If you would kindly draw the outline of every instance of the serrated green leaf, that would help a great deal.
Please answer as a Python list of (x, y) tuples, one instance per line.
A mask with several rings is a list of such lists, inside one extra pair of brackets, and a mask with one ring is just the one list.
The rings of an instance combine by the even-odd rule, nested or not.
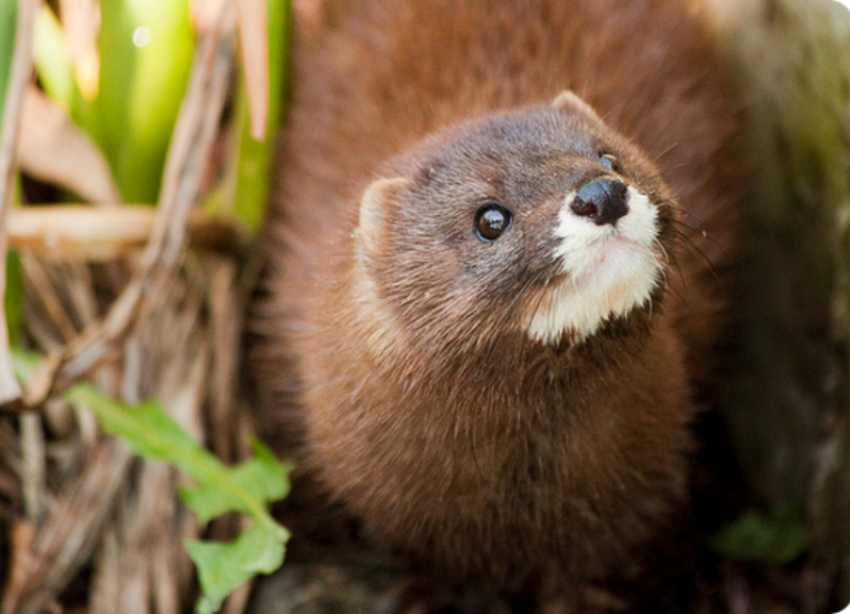
[[(290, 467), (279, 462), (268, 448), (256, 440), (252, 445), (256, 457), (231, 469), (232, 475), (254, 497), (263, 501), (275, 501), (285, 498), (289, 491), (289, 483), (287, 477)], [(202, 523), (207, 523), (213, 518), (234, 510), (232, 498), (215, 484), (209, 483), (181, 489), (181, 495), (185, 503), (197, 513)]]
[[(188, 550), (197, 567), (203, 593), (198, 605), (198, 612), (215, 612), (229, 592), (257, 573), (268, 573), (276, 569), (282, 562), (289, 533), (272, 519), (265, 507), (267, 503), (284, 497), (289, 491), (288, 475), (290, 468), (278, 462), (270, 450), (258, 441), (253, 444), (256, 458), (234, 468), (227, 467), (203, 448), (168, 415), (155, 400), (134, 406), (111, 399), (92, 386), (84, 383), (73, 386), (65, 395), (69, 401), (92, 411), (105, 431), (126, 441), (135, 452), (151, 460), (166, 461), (197, 482), (197, 486), (184, 493), (184, 499), (204, 523), (229, 510), (241, 512), (251, 520), (251, 528), (228, 544), (197, 542), (186, 543)], [(15, 348), (13, 354), (15, 370), (19, 378), (25, 379), (37, 368), (40, 358)]]
[(163, 410), (157, 401), (149, 401), (136, 405), (130, 405), (111, 399), (89, 384), (76, 384), (66, 394), (68, 400), (91, 410), (97, 417), (103, 429), (107, 432), (125, 439), (136, 453), (154, 460), (168, 460), (189, 476), (198, 479), (206, 478), (204, 471), (213, 461), (204, 457), (206, 451), (169, 416)]
[(230, 543), (217, 543), (193, 541), (187, 542), (186, 547), (197, 568), (203, 595), (195, 610), (200, 614), (211, 614), (219, 609), (224, 599), (241, 584), (259, 573), (270, 573), (282, 565), (285, 543), (288, 538), (288, 532), (277, 524), (253, 526)]
[[(66, 398), (72, 402), (88, 408), (95, 414), (104, 430), (127, 441), (134, 451), (150, 459), (167, 461), (202, 486), (219, 489), (219, 506), (226, 504), (226, 510), (240, 512), (257, 519), (268, 517), (263, 502), (245, 484), (241, 483), (233, 470), (225, 466), (203, 448), (165, 413), (157, 401), (149, 401), (136, 406), (131, 406), (111, 399), (89, 384), (77, 384), (66, 393)], [(274, 492), (287, 492), (286, 470), (272, 476), (279, 481), (277, 486), (267, 488)], [(202, 509), (196, 511), (204, 517), (211, 517)]]
[(802, 554), (806, 547), (807, 537), (805, 521), (802, 515), (789, 506), (785, 506), (771, 514), (753, 510), (746, 512), (711, 538), (709, 544), (716, 552), (728, 559), (759, 562), (771, 565), (783, 565), (789, 563)]

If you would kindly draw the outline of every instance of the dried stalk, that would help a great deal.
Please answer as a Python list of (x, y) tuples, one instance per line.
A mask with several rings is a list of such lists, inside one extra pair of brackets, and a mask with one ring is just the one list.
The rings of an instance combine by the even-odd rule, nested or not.
[[(5, 264), (6, 257), (6, 239), (3, 230), (7, 213), (12, 204), (16, 152), (24, 93), (31, 77), (33, 36), (35, 18), (41, 3), (37, 0), (32, 0), (18, 3), (15, 49), (11, 74), (5, 104), (5, 113), (0, 126), (0, 257)], [(21, 390), (13, 371), (9, 346), (9, 339), (3, 302), (0, 301), (0, 382), (0, 405), (13, 406), (20, 404)], [(0, 297), (4, 296), (6, 287), (5, 266), (0, 268)]]
[(265, 137), (267, 131), (268, 117), (269, 82), (268, 70), (269, 62), (269, 48), (267, 18), (267, 3), (263, 0), (233, 0), (239, 16), (238, 22), (240, 31), (240, 47), (242, 55), (242, 64), (247, 85), (251, 133), (254, 139), (261, 140)]
[(11, 211), (7, 224), (10, 248), (29, 251), (47, 257), (58, 255), (65, 259), (81, 259), (101, 261), (111, 260), (125, 252), (128, 246), (139, 247), (150, 237), (156, 213), (155, 209), (144, 207), (94, 207), (61, 205), (57, 206), (26, 207)]
[[(101, 206), (57, 205), (43, 205), (14, 209), (9, 212), (6, 228), (10, 248), (55, 261), (106, 262), (141, 251), (151, 238), (157, 214), (156, 210), (148, 207), (130, 207), (112, 203), (97, 203)], [(188, 231), (191, 244), (197, 246), (239, 248), (247, 243), (246, 232), (236, 221), (206, 216), (200, 212), (189, 217)]]
[(51, 360), (44, 364), (40, 375), (32, 386), (28, 385), (24, 400), (30, 406), (39, 404), (51, 394), (59, 392), (89, 372), (111, 354), (143, 319), (150, 299), (159, 292), (171, 272), (184, 245), (190, 210), (196, 199), (204, 166), (208, 159), (225, 98), (233, 62), (234, 22), (229, 5), (224, 5), (216, 27), (210, 30), (200, 41), (187, 93), (183, 102), (166, 164), (162, 190), (151, 237), (142, 260), (142, 266), (102, 321), (88, 327)]
[(27, 287), (31, 290), (31, 294), (38, 302), (54, 330), (58, 332), (61, 339), (66, 343), (74, 339), (77, 334), (77, 328), (67, 313), (62, 303), (56, 293), (55, 288), (41, 262), (25, 253), (22, 259), (22, 267), (27, 279)]
[(233, 350), (240, 345), (242, 314), (238, 312), (240, 306), (234, 304), (233, 298), (237, 274), (236, 267), (232, 262), (218, 258), (209, 277), (209, 287), (206, 299), (210, 305), (211, 331), (215, 356), (211, 395), (211, 420), (222, 428), (212, 429), (212, 448), (214, 453), (223, 459), (236, 459), (235, 448), (236, 443), (234, 430), (224, 426), (235, 422), (233, 401), (239, 369), (238, 352)]
[[(215, 28), (206, 32), (200, 41), (191, 78), (168, 157), (159, 206), (150, 225), (150, 236), (139, 267), (126, 283), (120, 266), (108, 264), (102, 272), (118, 271), (112, 286), (123, 289), (103, 319), (90, 321), (97, 311), (91, 279), (81, 278), (77, 288), (60, 274), (77, 269), (71, 264), (34, 265), (29, 256), (30, 287), (37, 280), (36, 299), (29, 298), (49, 318), (39, 334), (49, 345), (63, 342), (56, 334), (72, 339), (52, 355), (28, 383), (25, 399), (30, 408), (67, 387), (112, 355), (124, 356), (109, 369), (99, 369), (92, 378), (105, 381), (108, 393), (114, 394), (119, 381), (123, 399), (133, 401), (156, 393), (168, 408), (186, 413), (176, 418), (193, 433), (202, 433), (201, 408), (205, 401), (213, 353), (208, 342), (193, 339), (202, 328), (197, 321), (205, 309), (206, 292), (190, 275), (173, 275), (185, 245), (190, 211), (199, 190), (201, 174), (209, 157), (231, 76), (235, 26), (231, 6), (224, 3)], [(18, 525), (11, 579), (0, 614), (35, 613), (46, 609), (101, 543), (91, 595), (91, 611), (154, 611), (161, 614), (181, 612), (191, 591), (192, 569), (182, 545), (184, 537), (198, 535), (197, 521), (178, 505), (174, 495), (176, 474), (165, 466), (141, 464), (139, 481), (127, 482), (132, 456), (125, 446), (112, 440), (97, 440), (89, 452), (89, 459), (78, 475), (65, 485), (36, 530), (32, 520)], [(27, 477), (35, 501), (44, 499), (47, 489), (39, 474)], [(156, 360), (176, 353), (181, 364)], [(111, 214), (104, 208), (91, 213), (100, 216)], [(35, 234), (42, 238), (50, 232), (43, 228)], [(159, 317), (145, 317), (155, 308)], [(182, 344), (191, 348), (184, 356)]]
[[(106, 535), (111, 535), (98, 552), (90, 604), (91, 614), (106, 614), (118, 611), (133, 614), (178, 614), (185, 605), (192, 583), (191, 566), (182, 544), (186, 537), (198, 538), (200, 530), (197, 520), (176, 500), (175, 493), (178, 477), (174, 469), (162, 464), (140, 461), (136, 479), (118, 499), (118, 514), (109, 523)], [(187, 274), (175, 278), (166, 292), (158, 298), (153, 316), (127, 341), (125, 354), (126, 364), (123, 396), (130, 400), (154, 396), (161, 400), (164, 408), (187, 430), (200, 438), (203, 430), (202, 413), (210, 368), (211, 354), (202, 319), (205, 309), (202, 290), (190, 268), (183, 266)]]
[[(78, 477), (66, 486), (53, 511), (46, 521), (30, 539), (16, 541), (13, 559), (12, 574), (0, 612), (4, 614), (41, 614), (90, 556), (103, 529), (104, 521), (113, 508), (117, 492), (124, 487), (125, 477), (132, 455), (124, 444), (111, 438), (100, 440), (90, 453), (87, 465)], [(24, 530), (28, 522), (18, 524), (18, 531)]]

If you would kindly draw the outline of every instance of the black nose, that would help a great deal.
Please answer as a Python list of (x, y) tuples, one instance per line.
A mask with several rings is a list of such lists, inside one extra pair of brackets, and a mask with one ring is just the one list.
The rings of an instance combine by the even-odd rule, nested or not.
[(597, 179), (580, 188), (571, 206), (572, 211), (577, 215), (590, 218), (596, 225), (613, 224), (628, 213), (627, 196), (627, 186), (617, 181), (606, 179)]

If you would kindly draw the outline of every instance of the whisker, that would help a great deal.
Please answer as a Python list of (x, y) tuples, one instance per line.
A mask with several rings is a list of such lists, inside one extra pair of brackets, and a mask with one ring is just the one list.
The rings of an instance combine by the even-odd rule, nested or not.
[(486, 477), (479, 463), (477, 453), (477, 429), (476, 427), (479, 422), (478, 420), (472, 420), (472, 431), (470, 439), (470, 451), (473, 462), (477, 472), (482, 479), (486, 481)]
[[(700, 257), (703, 262), (715, 277), (719, 280), (719, 276), (714, 267), (713, 263), (709, 257), (691, 237), (677, 228), (671, 226), (671, 230), (676, 238), (680, 241), (684, 247)], [(703, 233), (703, 237), (710, 240), (707, 234)], [(715, 242), (711, 242), (716, 246), (719, 245)], [(688, 227), (689, 231), (694, 229)]]
[(675, 285), (668, 285), (667, 287), (669, 291), (675, 295), (679, 300), (687, 309), (692, 316), (696, 314), (691, 304), (682, 293), (678, 291)]
[(653, 243), (658, 247), (661, 252), (663, 256), (664, 262), (669, 265), (671, 262), (671, 258), (669, 253), (666, 248), (660, 240), (657, 237), (653, 239)]
[[(531, 316), (528, 320), (528, 326), (530, 327), (531, 322), (537, 317), (543, 302), (546, 298), (547, 294), (550, 290), (552, 282), (552, 273), (547, 273), (542, 279), (543, 292), (542, 290), (536, 299), (536, 303), (532, 311)], [(531, 333), (527, 327), (526, 334)]]
[(654, 159), (654, 163), (658, 164), (662, 157), (669, 153), (678, 147), (680, 143), (677, 141), (664, 150), (659, 153)]
[[(678, 202), (671, 200), (666, 200), (662, 203), (671, 210), (679, 213), (682, 217), (681, 223), (686, 223), (685, 220), (693, 220), (699, 227), (705, 220), (697, 217), (690, 211), (682, 206)], [(688, 225), (692, 230), (697, 231), (697, 227)]]

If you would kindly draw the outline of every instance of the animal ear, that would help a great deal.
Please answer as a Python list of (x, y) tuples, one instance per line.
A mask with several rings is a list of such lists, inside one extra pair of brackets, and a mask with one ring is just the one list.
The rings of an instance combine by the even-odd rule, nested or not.
[(381, 244), (388, 218), (395, 204), (403, 192), (409, 188), (410, 182), (406, 177), (395, 177), (376, 180), (368, 186), (361, 197), (357, 233), (358, 238), (368, 254), (373, 254), (378, 250)]
[(565, 90), (555, 98), (552, 104), (555, 107), (586, 115), (595, 120), (600, 120), (599, 116), (591, 106), (570, 90)]

